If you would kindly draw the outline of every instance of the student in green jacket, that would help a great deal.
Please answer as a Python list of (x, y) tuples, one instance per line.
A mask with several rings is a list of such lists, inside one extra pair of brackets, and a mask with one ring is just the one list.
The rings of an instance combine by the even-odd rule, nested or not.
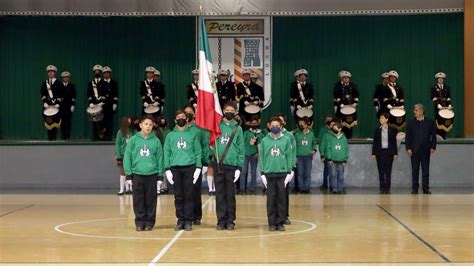
[[(295, 174), (296, 164), (296, 141), (294, 135), (289, 131), (285, 128), (286, 124), (286, 118), (284, 114), (278, 114), (279, 119), (281, 120), (282, 132), (283, 136), (287, 137), (290, 141), (290, 145), (292, 153), (290, 159), (292, 167), (291, 172), (291, 178), (290, 183), (293, 178), (294, 178)], [(285, 221), (285, 225), (290, 225), (291, 223), (290, 219), (289, 218), (289, 202), (290, 186), (286, 186), (287, 196), (286, 205), (287, 203), (287, 213)], [(298, 187), (295, 187), (295, 191), (297, 191)]]
[(331, 132), (331, 128), (333, 124), (332, 124), (334, 119), (331, 115), (327, 115), (325, 119), (325, 123), (323, 127), (320, 128), (318, 137), (319, 139), (319, 143), (320, 159), (324, 166), (323, 173), (323, 183), (320, 187), (320, 189), (324, 191), (331, 187), (330, 179), (329, 166), (327, 162), (324, 158), (324, 153), (323, 148), (324, 146), (322, 144), (324, 140), (324, 136), (329, 133)]
[(269, 122), (271, 133), (264, 137), (261, 143), (260, 152), (260, 166), (262, 183), (267, 187), (267, 212), (269, 228), (270, 231), (285, 231), (284, 223), (287, 218), (287, 193), (285, 189), (288, 185), (292, 178), (291, 173), (293, 166), (292, 158), (293, 154), (291, 147), (290, 139), (281, 132), (283, 123), (278, 117), (272, 117)]
[(309, 128), (307, 119), (303, 118), (298, 121), (298, 128), (294, 134), (296, 142), (297, 164), (297, 179), (300, 186), (300, 193), (305, 194), (310, 194), (311, 174), (313, 157), (317, 150), (317, 144), (315, 136), (313, 131)]
[[(259, 116), (253, 116), (249, 122), (249, 128), (244, 133), (245, 155), (245, 159), (244, 164), (242, 170), (240, 181), (240, 190), (241, 194), (245, 194), (254, 195), (256, 187), (257, 168), (258, 160), (258, 151), (259, 145), (261, 141), (265, 135), (259, 127)], [(247, 191), (247, 178), (249, 171), (251, 176), (250, 184)]]
[(202, 165), (202, 169), (201, 174), (196, 182), (194, 186), (193, 193), (194, 208), (193, 209), (193, 225), (200, 225), (202, 217), (202, 204), (201, 193), (202, 181), (208, 170), (208, 160), (210, 147), (209, 146), (210, 139), (210, 135), (209, 131), (197, 126), (195, 123), (195, 111), (194, 106), (190, 105), (185, 107), (184, 111), (185, 111), (187, 118), (187, 125), (191, 131), (194, 131), (201, 146), (202, 152), (201, 161)]
[(202, 150), (199, 136), (191, 128), (187, 126), (187, 118), (186, 113), (182, 110), (178, 110), (174, 116), (176, 127), (167, 135), (164, 146), (164, 165), (166, 178), (171, 185), (174, 185), (175, 207), (176, 209), (177, 223), (175, 231), (183, 230), (192, 231), (193, 213), (194, 203), (193, 196), (194, 186), (199, 178), (201, 173), (202, 163)]
[[(213, 148), (213, 155), (215, 162), (214, 174), (216, 191), (216, 208), (218, 224), (216, 230), (234, 230), (235, 226), (234, 222), (236, 218), (235, 182), (239, 179), (242, 165), (243, 165), (245, 152), (242, 129), (234, 119), (236, 111), (236, 105), (232, 101), (224, 105), (223, 109), (224, 117), (220, 124), (221, 135), (217, 139)], [(230, 145), (227, 153), (222, 163), (222, 157), (227, 145)], [(231, 143), (229, 142), (235, 128), (235, 136)]]
[(135, 215), (135, 223), (137, 231), (148, 231), (152, 230), (156, 221), (157, 191), (157, 180), (162, 181), (163, 163), (163, 152), (161, 143), (152, 131), (153, 127), (153, 117), (149, 115), (145, 115), (140, 120), (140, 127), (141, 131), (135, 134), (128, 143), (125, 150), (123, 166), (128, 180), (132, 180), (133, 184), (133, 207)]
[(131, 131), (131, 117), (122, 117), (121, 120), (120, 130), (116, 133), (115, 153), (115, 157), (117, 162), (117, 165), (120, 169), (120, 187), (119, 191), (116, 195), (132, 194), (132, 189), (131, 182), (126, 182), (126, 177), (125, 172), (123, 166), (123, 159), (125, 151), (126, 145), (133, 134)]
[(325, 159), (327, 160), (330, 167), (331, 176), (332, 192), (334, 194), (346, 194), (344, 183), (344, 169), (348, 159), (349, 155), (349, 149), (347, 140), (345, 136), (342, 132), (342, 125), (340, 121), (336, 121), (334, 126), (331, 129), (332, 133), (325, 135)]

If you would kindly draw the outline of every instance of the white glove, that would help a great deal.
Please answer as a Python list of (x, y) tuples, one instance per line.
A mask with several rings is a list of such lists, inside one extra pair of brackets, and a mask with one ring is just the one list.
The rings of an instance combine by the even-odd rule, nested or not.
[(355, 108), (357, 105), (357, 103), (353, 103), (352, 106)]
[(298, 110), (302, 108), (300, 105), (296, 105), (298, 106), (296, 107)]
[(130, 187), (132, 184), (132, 180), (126, 180), (127, 183)]
[(313, 107), (313, 105), (311, 105), (307, 106), (308, 109), (312, 109)]
[(452, 110), (450, 109), (453, 109), (453, 107), (454, 106), (450, 105), (449, 104), (448, 109)]
[(379, 110), (379, 106), (376, 106), (375, 109), (377, 113)]
[(75, 108), (75, 106), (71, 106), (70, 110), (72, 111), (70, 112), (74, 112)]
[(265, 187), (266, 189), (267, 187), (267, 180), (265, 176), (266, 175), (261, 175), (261, 178), (262, 182)]
[(203, 166), (202, 169), (202, 173), (203, 175), (207, 175), (208, 169), (208, 167), (207, 166)]
[(149, 105), (146, 101), (143, 105), (144, 107), (148, 107)]
[(334, 113), (338, 112), (337, 111), (337, 106), (334, 106)]
[(157, 189), (158, 191), (162, 189), (161, 188), (163, 182), (161, 181), (157, 181)]
[(290, 109), (292, 113), (296, 110), (295, 109), (294, 106), (290, 106)]
[(199, 178), (201, 173), (201, 169), (200, 168), (196, 168), (196, 169), (193, 175), (193, 184), (197, 184), (196, 183)]
[(234, 177), (234, 182), (233, 180), (234, 183), (237, 182), (240, 177), (240, 170), (237, 169), (235, 172)]
[(194, 102), (193, 106), (196, 110), (197, 107), (197, 104), (195, 103)]
[(443, 108), (439, 103), (437, 106), (438, 109), (442, 109)]
[(394, 107), (392, 105), (388, 104), (387, 107), (388, 109), (392, 109)]
[(244, 101), (244, 105), (246, 106), (250, 104), (248, 101)]
[(284, 182), (284, 187), (285, 187), (290, 183), (292, 178), (291, 174), (287, 174), (285, 179)]
[(157, 102), (155, 102), (154, 101), (153, 106), (158, 106), (160, 104)]
[(259, 103), (259, 101), (254, 101), (253, 104), (258, 105)]
[(55, 107), (58, 108), (61, 106), (59, 104), (55, 104)]
[(90, 104), (89, 105), (90, 108), (92, 108), (96, 106), (92, 103)]
[(290, 173), (291, 177), (290, 181), (294, 178), (295, 172), (294, 171), (290, 171), (292, 172)]
[(343, 108), (345, 105), (344, 104), (340, 104), (340, 108)]
[(117, 104), (113, 104), (113, 108), (112, 108), (114, 112), (117, 108)]
[(172, 185), (174, 184), (173, 177), (173, 175), (171, 171), (170, 170), (166, 170), (168, 171), (165, 171), (165, 175), (169, 183)]
[(44, 103), (44, 108), (48, 108), (50, 106), (46, 103)]

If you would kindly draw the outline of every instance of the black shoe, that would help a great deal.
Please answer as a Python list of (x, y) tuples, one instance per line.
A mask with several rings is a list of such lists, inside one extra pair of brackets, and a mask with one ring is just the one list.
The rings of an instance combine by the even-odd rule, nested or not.
[(184, 226), (184, 230), (187, 231), (191, 231), (192, 229), (192, 224), (190, 223), (186, 223)]
[(418, 194), (418, 191), (416, 190), (412, 190), (411, 194)]
[(218, 224), (216, 227), (217, 230), (220, 231), (224, 230), (225, 228), (225, 226), (221, 224)]
[(432, 194), (430, 190), (425, 190), (424, 189), (423, 194)]
[(328, 188), (328, 186), (323, 184), (323, 185), (320, 186), (320, 190), (327, 190)]
[(140, 231), (139, 232), (144, 230), (144, 227), (138, 226), (136, 227), (136, 231)]
[(132, 192), (133, 191), (129, 190), (124, 193), (126, 194), (132, 194)]
[(277, 230), (277, 226), (269, 226), (269, 231), (276, 231)]
[(341, 194), (347, 194), (346, 190), (344, 189), (339, 192)]
[(338, 194), (338, 192), (336, 191), (332, 191), (331, 194)]
[(160, 194), (167, 194), (168, 192), (168, 190), (166, 189), (161, 189), (160, 192)]
[(184, 223), (178, 223), (176, 227), (175, 226), (175, 231), (177, 231), (184, 230), (185, 226), (184, 227)]
[(233, 224), (228, 224), (226, 227), (226, 229), (231, 231), (235, 229), (235, 225)]
[(201, 221), (199, 220), (194, 220), (193, 223), (195, 225), (201, 225)]
[(379, 191), (379, 194), (385, 194), (385, 191), (381, 191), (383, 190)]
[(286, 218), (284, 222), (284, 225), (291, 225), (291, 222), (289, 218)]
[(146, 231), (150, 231), (154, 228), (153, 227), (147, 226), (143, 229)]
[(280, 231), (285, 231), (286, 230), (284, 225), (278, 225), (277, 230)]
[(254, 191), (251, 191), (247, 192), (247, 195), (255, 195), (255, 192)]
[(119, 192), (116, 194), (120, 196), (126, 194), (123, 192)]
[(385, 191), (385, 194), (391, 194), (391, 192), (389, 191)]

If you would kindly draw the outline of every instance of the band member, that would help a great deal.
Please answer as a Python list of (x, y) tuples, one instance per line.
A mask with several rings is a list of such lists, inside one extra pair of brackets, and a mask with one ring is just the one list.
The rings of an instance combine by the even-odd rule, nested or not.
[(70, 140), (71, 128), (72, 114), (75, 110), (76, 90), (74, 84), (70, 82), (70, 74), (67, 70), (61, 73), (62, 82), (60, 84), (61, 89), (62, 101), (60, 108), (61, 118), (61, 126), (62, 136), (64, 140)]
[[(260, 117), (262, 108), (263, 108), (264, 96), (263, 88), (259, 86), (255, 83), (251, 81), (251, 73), (249, 69), (243, 69), (242, 74), (244, 81), (237, 85), (237, 96), (239, 103), (239, 112), (243, 117), (247, 124), (248, 124), (252, 117), (256, 116)], [(246, 110), (247, 107), (253, 106), (257, 107), (253, 110)]]
[[(259, 77), (257, 73), (251, 73), (250, 76), (251, 83), (252, 82), (258, 85), (257, 86), (261, 87), (261, 86), (257, 84), (258, 81), (258, 77)], [(263, 91), (263, 87), (262, 86), (262, 91)]]
[(384, 111), (387, 110), (391, 113), (390, 120), (390, 125), (394, 127), (399, 131), (405, 126), (405, 115), (401, 115), (397, 116), (392, 113), (392, 108), (399, 108), (404, 110), (404, 94), (403, 90), (397, 83), (399, 76), (399, 74), (394, 70), (389, 71), (389, 83), (388, 83), (384, 94), (383, 103), (381, 107), (382, 112), (386, 112)]
[[(103, 85), (102, 75), (103, 67), (100, 65), (95, 65), (92, 70), (94, 75), (94, 78), (88, 84), (87, 94), (88, 98), (88, 103), (90, 108), (93, 108), (97, 106), (101, 106), (102, 107), (105, 103), (104, 84)], [(104, 138), (105, 129), (101, 120), (92, 122), (93, 126), (93, 140), (103, 140)]]
[[(293, 114), (297, 123), (299, 119), (307, 117), (310, 127), (312, 126), (313, 120), (313, 111), (312, 111), (314, 100), (313, 98), (314, 94), (313, 86), (308, 82), (307, 83), (308, 74), (307, 70), (301, 69), (295, 72), (296, 81), (292, 82), (290, 86), (290, 107)], [(304, 109), (304, 112), (299, 110)]]
[[(140, 87), (140, 91), (141, 99), (143, 103), (143, 114), (149, 113), (156, 119), (161, 115), (162, 107), (161, 105), (162, 101), (160, 100), (164, 93), (164, 91), (160, 92), (159, 86), (156, 80), (154, 80), (155, 72), (156, 68), (150, 66), (145, 69), (146, 75), (146, 79), (141, 82)], [(153, 110), (154, 112), (148, 111), (149, 107), (153, 106), (158, 110)]]
[(161, 74), (159, 70), (155, 68), (154, 75), (153, 79), (157, 82), (158, 86), (158, 96), (160, 97), (159, 100), (161, 108), (160, 107), (161, 113), (161, 114), (163, 113), (162, 110), (164, 109), (165, 95), (165, 86), (161, 81)]
[(61, 102), (60, 82), (56, 80), (57, 68), (53, 65), (48, 65), (46, 68), (48, 79), (42, 83), (41, 89), (40, 91), (41, 95), (41, 99), (43, 103), (44, 109), (43, 115), (44, 119), (44, 126), (46, 127), (48, 135), (48, 140), (51, 141), (56, 140), (57, 134), (57, 128), (59, 128), (61, 124), (61, 116), (59, 111)]
[(440, 72), (435, 74), (435, 78), (437, 83), (431, 88), (431, 96), (434, 106), (436, 118), (437, 134), (444, 139), (446, 138), (446, 133), (452, 129), (453, 125), (453, 117), (449, 117), (455, 114), (452, 112), (448, 113), (451, 115), (443, 117), (440, 115), (440, 111), (444, 109), (452, 110), (453, 108), (451, 101), (450, 87), (443, 83), (446, 77), (446, 73)]
[(187, 97), (189, 105), (193, 106), (195, 110), (197, 107), (198, 90), (199, 76), (199, 71), (198, 69), (194, 69), (192, 72), (193, 77), (193, 81), (191, 84), (187, 85)]
[(103, 107), (104, 116), (103, 123), (105, 129), (104, 140), (112, 140), (113, 130), (113, 126), (114, 114), (117, 108), (118, 104), (118, 81), (111, 79), (112, 69), (106, 65), (103, 69), (103, 87), (104, 91), (105, 99)]
[(359, 101), (359, 93), (356, 84), (352, 83), (351, 80), (352, 74), (347, 71), (343, 70), (339, 72), (340, 82), (337, 82), (334, 87), (333, 96), (334, 107), (336, 116), (341, 122), (343, 126), (343, 131), (345, 135), (348, 139), (352, 138), (352, 128), (357, 125), (357, 114), (356, 107)]
[(216, 84), (216, 88), (218, 93), (219, 102), (222, 109), (226, 103), (231, 102), (236, 100), (236, 93), (235, 84), (232, 82), (228, 80), (228, 72), (225, 70), (219, 70), (219, 75), (218, 80)]
[(379, 118), (381, 113), (385, 113), (389, 111), (387, 110), (382, 110), (381, 107), (383, 102), (384, 94), (387, 89), (387, 86), (389, 82), (389, 77), (388, 72), (386, 72), (381, 75), (382, 81), (382, 83), (376, 86), (375, 89), (373, 99), (374, 103), (374, 107), (376, 111), (376, 115), (378, 119)]

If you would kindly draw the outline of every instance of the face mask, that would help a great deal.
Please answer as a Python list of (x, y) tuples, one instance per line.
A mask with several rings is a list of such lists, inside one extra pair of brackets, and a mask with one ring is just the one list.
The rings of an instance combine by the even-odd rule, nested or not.
[(182, 127), (186, 125), (187, 121), (186, 119), (182, 118), (178, 119), (177, 120), (177, 125), (180, 127)]
[(95, 76), (95, 78), (100, 78), (101, 74), (96, 73)]
[(300, 130), (304, 130), (304, 126), (302, 125), (298, 125), (298, 127)]
[(161, 121), (160, 123), (160, 127), (167, 127), (167, 122), (165, 121)]
[(235, 114), (232, 112), (227, 112), (225, 113), (225, 117), (228, 121), (229, 120), (233, 119)]
[(250, 127), (253, 129), (257, 129), (258, 127), (258, 125), (251, 125)]
[(190, 113), (186, 113), (186, 115), (189, 123), (190, 122), (194, 119), (194, 114)]
[(281, 127), (272, 127), (271, 130), (271, 132), (275, 134), (279, 133), (281, 129), (279, 128)]

